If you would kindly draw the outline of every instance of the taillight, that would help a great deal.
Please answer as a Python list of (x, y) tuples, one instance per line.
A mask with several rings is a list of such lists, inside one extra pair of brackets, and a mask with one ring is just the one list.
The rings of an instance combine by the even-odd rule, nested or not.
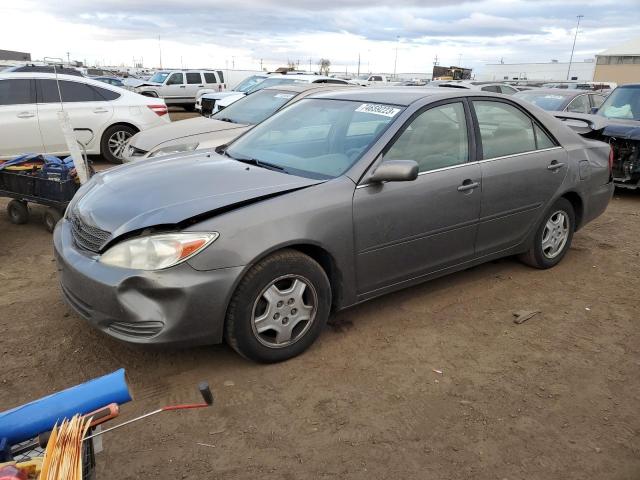
[(150, 110), (151, 110), (159, 116), (162, 116), (168, 113), (168, 109), (166, 105), (147, 105)]

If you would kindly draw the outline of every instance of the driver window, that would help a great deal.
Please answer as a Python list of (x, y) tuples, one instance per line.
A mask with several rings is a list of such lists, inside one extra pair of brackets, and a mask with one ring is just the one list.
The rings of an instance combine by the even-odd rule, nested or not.
[(384, 160), (414, 160), (419, 164), (419, 172), (423, 172), (465, 163), (469, 158), (467, 131), (464, 108), (461, 102), (457, 102), (429, 109), (420, 114), (411, 121), (384, 156)]
[(184, 84), (183, 74), (181, 73), (173, 73), (169, 78), (167, 81), (166, 85), (179, 85)]

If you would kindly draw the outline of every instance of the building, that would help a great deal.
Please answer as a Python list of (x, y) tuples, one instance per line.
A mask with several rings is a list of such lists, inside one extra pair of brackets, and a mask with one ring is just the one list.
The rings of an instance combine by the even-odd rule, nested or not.
[(0, 69), (4, 68), (2, 67), (12, 66), (16, 64), (20, 64), (31, 61), (31, 55), (30, 53), (14, 51), (0, 49)]
[(627, 42), (608, 49), (596, 55), (596, 65), (594, 79), (596, 81), (616, 82), (617, 84), (636, 83), (640, 82), (640, 36)]
[(568, 80), (587, 81), (592, 81), (594, 76), (595, 64), (594, 59), (587, 59), (583, 61), (574, 61), (571, 65), (569, 73), (569, 62), (559, 62), (556, 60), (546, 63), (510, 63), (486, 64), (483, 70), (477, 74), (477, 80), (484, 81), (528, 80), (535, 81), (564, 81)]

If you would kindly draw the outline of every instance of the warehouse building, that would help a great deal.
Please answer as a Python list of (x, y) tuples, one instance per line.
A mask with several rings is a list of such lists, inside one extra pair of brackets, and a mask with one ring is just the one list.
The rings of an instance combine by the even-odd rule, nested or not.
[(477, 73), (477, 80), (484, 81), (528, 80), (535, 81), (562, 81), (567, 80), (588, 81), (592, 81), (594, 75), (595, 63), (593, 59), (588, 59), (581, 61), (573, 61), (570, 67), (569, 62), (559, 62), (556, 60), (544, 63), (508, 63), (486, 64), (482, 72)]
[(14, 51), (0, 49), (0, 69), (17, 64), (20, 64), (31, 61), (31, 55), (30, 53)]
[(596, 66), (594, 76), (594, 81), (602, 81), (615, 82), (619, 84), (634, 83), (640, 83), (640, 36), (627, 42), (608, 49), (596, 55)]

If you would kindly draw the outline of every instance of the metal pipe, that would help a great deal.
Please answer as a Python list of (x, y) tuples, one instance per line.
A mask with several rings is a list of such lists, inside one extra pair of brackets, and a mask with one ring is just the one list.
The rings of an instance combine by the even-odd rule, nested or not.
[(585, 17), (583, 16), (585, 15), (577, 15), (577, 23), (571, 54), (568, 69), (567, 76), (567, 80), (570, 80), (570, 73), (574, 51), (576, 43), (579, 27), (581, 18)]

